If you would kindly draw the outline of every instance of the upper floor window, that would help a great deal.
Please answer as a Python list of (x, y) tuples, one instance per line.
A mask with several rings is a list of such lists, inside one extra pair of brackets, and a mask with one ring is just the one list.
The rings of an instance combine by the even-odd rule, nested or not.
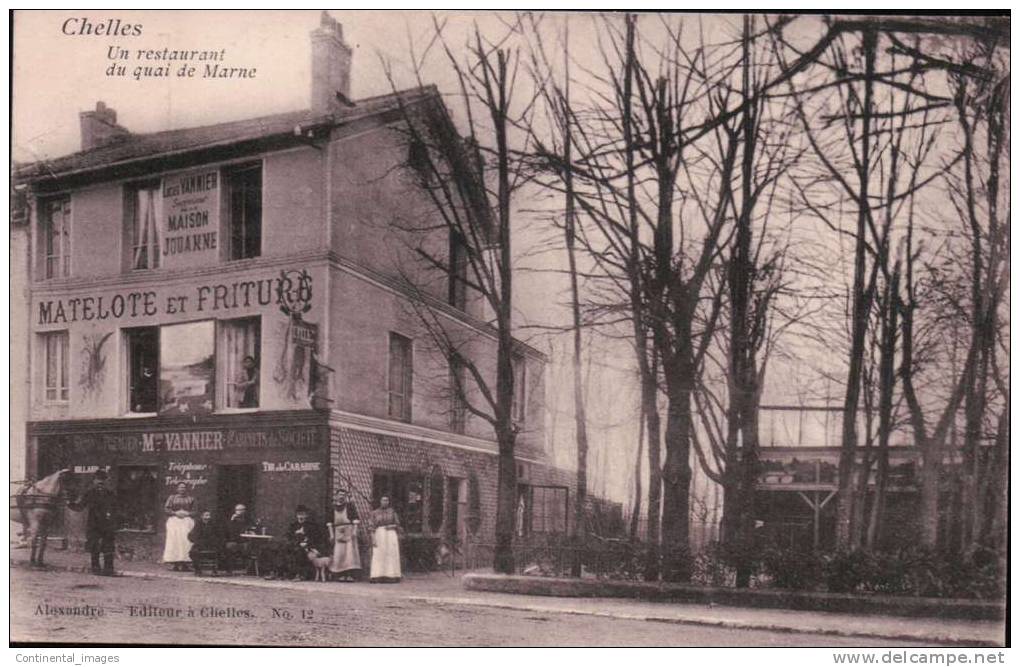
[(229, 235), (229, 259), (233, 260), (257, 257), (261, 254), (262, 184), (262, 165), (251, 165), (226, 172), (225, 177), (228, 195)]
[(68, 400), (68, 361), (69, 337), (67, 331), (41, 333), (43, 354), (44, 382), (44, 397), (47, 402), (62, 402)]
[(125, 330), (128, 361), (128, 412), (189, 415), (213, 412), (215, 360), (214, 324), (211, 320), (160, 327), (144, 327)]
[(130, 269), (141, 270), (158, 268), (160, 243), (159, 238), (159, 216), (161, 205), (161, 184), (157, 181), (128, 186), (126, 192), (125, 221), (130, 241)]
[(406, 337), (391, 332), (389, 340), (388, 413), (391, 418), (407, 421), (411, 421), (411, 393), (413, 376), (412, 341)]
[(455, 231), (450, 233), (449, 286), (448, 303), (459, 309), (464, 310), (466, 303), (467, 274), (468, 266), (467, 245), (462, 235)]
[(511, 416), (513, 421), (520, 423), (524, 423), (526, 416), (526, 401), (527, 397), (526, 384), (526, 363), (524, 357), (519, 355), (514, 355), (512, 363), (513, 368), (514, 388), (512, 412)]
[(238, 408), (255, 408), (259, 407), (260, 389), (260, 340), (261, 332), (260, 319), (256, 317), (226, 321), (221, 324), (223, 357), (223, 376), (225, 380), (223, 407)]
[(46, 279), (66, 277), (70, 275), (70, 243), (71, 201), (69, 196), (65, 196), (41, 201), (39, 214), (44, 266), (43, 274)]

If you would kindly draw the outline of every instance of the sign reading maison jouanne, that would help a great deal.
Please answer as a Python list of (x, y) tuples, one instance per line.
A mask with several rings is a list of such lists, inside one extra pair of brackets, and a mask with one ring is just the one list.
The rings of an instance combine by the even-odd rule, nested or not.
[(162, 183), (163, 217), (160, 250), (162, 266), (170, 268), (191, 267), (215, 263), (219, 256), (218, 248), (220, 199), (219, 192), (219, 173), (215, 170), (204, 170), (172, 175), (165, 178)]

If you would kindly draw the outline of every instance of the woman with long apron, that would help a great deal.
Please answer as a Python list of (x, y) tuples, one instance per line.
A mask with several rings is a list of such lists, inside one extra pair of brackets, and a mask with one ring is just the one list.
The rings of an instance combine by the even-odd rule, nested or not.
[(361, 570), (361, 564), (357, 532), (360, 521), (354, 504), (348, 501), (347, 492), (339, 491), (334, 501), (333, 512), (333, 519), (327, 526), (333, 546), (333, 550), (329, 568), (331, 572), (337, 580), (346, 581), (352, 581), (358, 576)]
[(194, 526), (193, 513), (196, 499), (188, 493), (188, 486), (183, 483), (179, 483), (176, 492), (168, 497), (164, 506), (165, 513), (168, 517), (166, 523), (166, 540), (162, 561), (166, 563), (172, 563), (174, 571), (187, 570), (190, 564), (190, 555), (191, 543), (188, 536)]
[(389, 497), (383, 495), (380, 499), (380, 507), (372, 512), (373, 540), (373, 548), (370, 572), (370, 582), (375, 583), (395, 583), (401, 580), (401, 568), (398, 532), (400, 528), (399, 517), (389, 504)]

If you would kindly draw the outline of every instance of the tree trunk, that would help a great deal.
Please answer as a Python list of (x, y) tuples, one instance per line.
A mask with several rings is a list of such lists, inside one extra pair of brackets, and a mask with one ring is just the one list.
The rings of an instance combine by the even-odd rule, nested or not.
[(690, 488), (692, 473), (690, 465), (690, 451), (693, 423), (690, 400), (694, 390), (692, 364), (672, 363), (666, 367), (667, 397), (668, 401), (665, 440), (666, 454), (662, 477), (663, 497), (662, 520), (663, 580), (672, 582), (688, 581), (691, 575), (689, 550)]
[(869, 198), (871, 120), (877, 34), (874, 26), (869, 26), (863, 33), (863, 47), (865, 62), (864, 85), (865, 89), (862, 113), (861, 154), (858, 173), (859, 191), (858, 195), (853, 288), (851, 347), (843, 410), (843, 417), (838, 475), (839, 479), (837, 509), (836, 542), (838, 548), (845, 549), (850, 546), (851, 524), (854, 500), (853, 474), (858, 436), (856, 422), (860, 394), (865, 338), (867, 330), (870, 301), (865, 287), (867, 222), (870, 204)]
[(641, 463), (644, 452), (645, 419), (643, 410), (640, 410), (639, 425), (639, 430), (637, 444), (637, 449), (634, 468), (634, 498), (629, 529), (629, 538), (632, 543), (636, 541), (641, 513), (642, 497), (642, 486), (641, 475), (642, 467)]
[(499, 447), (498, 468), (497, 506), (494, 562), (493, 567), (495, 572), (505, 574), (515, 574), (515, 565), (513, 547), (517, 502), (517, 477), (516, 460), (513, 453), (514, 449), (515, 434), (508, 428), (497, 434)]

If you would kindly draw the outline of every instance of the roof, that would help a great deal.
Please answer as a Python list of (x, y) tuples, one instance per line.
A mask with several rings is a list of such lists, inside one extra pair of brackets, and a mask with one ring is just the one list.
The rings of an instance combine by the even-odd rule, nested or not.
[(14, 177), (17, 182), (28, 182), (59, 179), (63, 177), (106, 169), (152, 158), (191, 153), (282, 136), (295, 137), (295, 127), (338, 126), (360, 119), (398, 109), (402, 100), (407, 103), (438, 94), (434, 86), (401, 91), (356, 101), (352, 105), (330, 114), (306, 110), (290, 112), (212, 125), (143, 134), (132, 133), (110, 144), (53, 159), (15, 165)]

